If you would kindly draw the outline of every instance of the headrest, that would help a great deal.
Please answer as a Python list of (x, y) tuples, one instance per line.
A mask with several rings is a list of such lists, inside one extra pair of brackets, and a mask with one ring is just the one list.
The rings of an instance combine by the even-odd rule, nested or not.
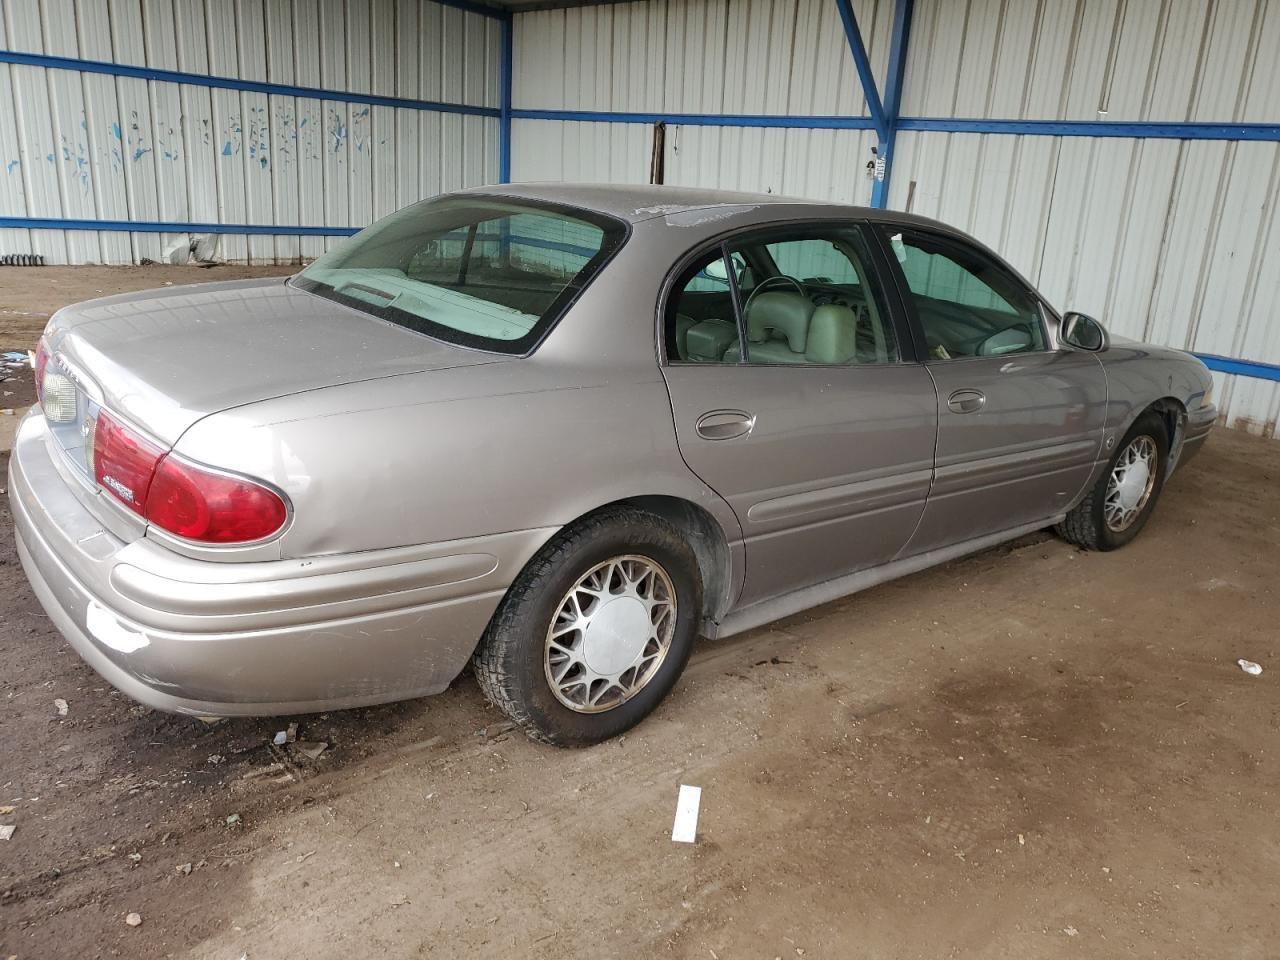
[(834, 364), (846, 363), (854, 358), (856, 351), (856, 315), (850, 307), (834, 304), (827, 304), (816, 308), (810, 322), (805, 354), (806, 360), (811, 363)]
[(771, 332), (785, 339), (790, 350), (796, 353), (804, 353), (809, 320), (814, 311), (813, 302), (797, 293), (773, 291), (759, 294), (751, 300), (746, 317), (746, 329), (748, 340), (761, 343), (767, 339)]

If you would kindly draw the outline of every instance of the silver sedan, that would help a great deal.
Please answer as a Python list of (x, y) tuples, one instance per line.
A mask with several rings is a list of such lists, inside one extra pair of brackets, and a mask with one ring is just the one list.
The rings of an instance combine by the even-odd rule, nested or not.
[(419, 203), (378, 222), (291, 278), (210, 284), (104, 298), (66, 308), (52, 317), (35, 360), (41, 403), (20, 425), (9, 482), (21, 558), (39, 600), (79, 654), (117, 688), (154, 707), (196, 715), (270, 715), (349, 707), (438, 693), (472, 660), (484, 694), (537, 739), (583, 745), (621, 733), (653, 710), (677, 681), (697, 636), (726, 636), (1049, 525), (1085, 548), (1116, 549), (1140, 532), (1173, 470), (1201, 447), (1215, 420), (1209, 372), (1187, 353), (1114, 339), (1090, 316), (1059, 313), (997, 255), (951, 227), (909, 215), (763, 196), (653, 187), (538, 185), (472, 190)]

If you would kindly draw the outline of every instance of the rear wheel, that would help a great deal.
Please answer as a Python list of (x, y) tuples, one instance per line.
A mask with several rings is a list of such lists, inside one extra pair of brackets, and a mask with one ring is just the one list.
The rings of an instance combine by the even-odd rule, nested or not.
[(587, 745), (621, 734), (649, 714), (674, 686), (689, 657), (700, 617), (701, 583), (696, 558), (678, 530), (665, 519), (631, 508), (613, 508), (594, 515), (556, 536), (521, 573), (498, 609), (474, 657), (475, 674), (486, 697), (535, 739), (563, 746)]
[(1157, 414), (1149, 411), (1140, 416), (1125, 436), (1103, 474), (1089, 493), (1055, 529), (1065, 539), (1086, 548), (1105, 551), (1119, 548), (1136, 537), (1149, 518), (1163, 486), (1168, 462), (1168, 436), (1164, 423)]

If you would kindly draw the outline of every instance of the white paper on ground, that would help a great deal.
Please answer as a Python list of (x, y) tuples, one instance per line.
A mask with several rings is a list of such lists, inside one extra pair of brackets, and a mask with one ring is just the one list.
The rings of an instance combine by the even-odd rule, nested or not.
[(672, 834), (672, 841), (691, 843), (695, 842), (700, 802), (701, 788), (682, 784), (679, 791), (676, 811)]

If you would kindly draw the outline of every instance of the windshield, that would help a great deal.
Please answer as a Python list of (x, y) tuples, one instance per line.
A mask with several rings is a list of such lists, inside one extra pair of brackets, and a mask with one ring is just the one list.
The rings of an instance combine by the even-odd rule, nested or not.
[(515, 354), (528, 352), (625, 240), (625, 224), (594, 213), (554, 205), (481, 196), (454, 196), (420, 202), (378, 221), (311, 264), (293, 282), (298, 286), (422, 334), (465, 345)]

